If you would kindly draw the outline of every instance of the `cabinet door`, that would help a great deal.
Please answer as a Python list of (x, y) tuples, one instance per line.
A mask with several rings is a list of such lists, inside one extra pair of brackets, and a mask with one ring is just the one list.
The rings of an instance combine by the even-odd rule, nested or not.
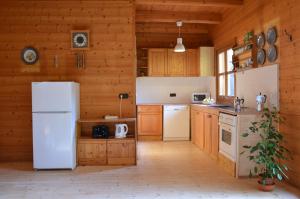
[(168, 49), (168, 53), (167, 70), (167, 76), (185, 76), (186, 72), (186, 53), (182, 53), (174, 52), (173, 49)]
[(138, 135), (147, 136), (162, 136), (162, 106), (138, 106)]
[(165, 70), (167, 66), (167, 50), (165, 49), (149, 49), (148, 54), (148, 68), (149, 76), (164, 76), (165, 74)]
[(192, 109), (191, 110), (191, 140), (194, 145), (195, 143), (195, 133), (196, 127), (195, 129), (196, 123), (195, 119), (196, 117), (196, 110)]
[(195, 131), (195, 143), (202, 151), (204, 148), (204, 112), (198, 111), (197, 110), (195, 117), (195, 127), (194, 125)]
[(186, 51), (186, 62), (187, 60), (186, 67), (186, 76), (199, 76), (199, 65), (198, 50), (196, 49), (190, 49)]
[(201, 47), (199, 48), (200, 58), (200, 76), (214, 76), (215, 71), (214, 68), (215, 68), (214, 63), (215, 58), (214, 57), (214, 48), (212, 47)]
[(105, 165), (107, 164), (106, 147), (106, 141), (96, 140), (89, 140), (91, 139), (83, 140), (81, 138), (78, 142), (78, 161), (79, 165)]
[(205, 113), (204, 120), (204, 135), (205, 133), (204, 138), (205, 136), (204, 150), (205, 152), (210, 154), (212, 150), (212, 133), (211, 135), (212, 129), (211, 131), (212, 127), (212, 115), (208, 113)]
[(108, 165), (130, 165), (135, 164), (136, 150), (136, 145), (135, 140), (126, 140), (122, 139), (124, 140), (108, 140), (107, 143), (107, 157)]
[(218, 115), (212, 115), (211, 122), (211, 127), (212, 143), (212, 150), (211, 155), (214, 157), (212, 158), (218, 159), (219, 147), (219, 130), (218, 119)]

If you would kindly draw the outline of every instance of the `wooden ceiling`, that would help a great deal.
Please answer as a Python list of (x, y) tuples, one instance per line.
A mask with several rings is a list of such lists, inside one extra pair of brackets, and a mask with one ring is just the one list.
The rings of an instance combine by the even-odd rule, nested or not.
[[(189, 48), (193, 48), (197, 45), (211, 45), (209, 34), (209, 28), (214, 25), (221, 23), (223, 15), (238, 7), (243, 6), (243, 0), (136, 0), (136, 23), (137, 47), (173, 47), (174, 43), (174, 38), (176, 39), (178, 33), (178, 29), (175, 22), (180, 20), (183, 21), (182, 34), (187, 47)], [(161, 46), (159, 42), (161, 39)]]

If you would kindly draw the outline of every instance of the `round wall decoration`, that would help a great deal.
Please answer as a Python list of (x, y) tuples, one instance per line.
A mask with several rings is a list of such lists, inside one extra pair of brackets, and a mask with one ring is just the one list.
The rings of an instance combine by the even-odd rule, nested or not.
[(263, 48), (265, 44), (265, 36), (263, 32), (261, 33), (257, 36), (257, 42), (256, 40), (258, 48)]
[(276, 46), (272, 45), (271, 45), (268, 50), (267, 53), (267, 57), (269, 62), (274, 62), (277, 58), (277, 51)]
[(257, 63), (261, 65), (263, 65), (265, 63), (266, 55), (264, 49), (259, 49), (257, 53)]
[(268, 29), (267, 34), (267, 42), (271, 45), (275, 44), (275, 43), (277, 39), (277, 32), (275, 27), (272, 27)]
[(72, 31), (71, 34), (72, 39), (71, 44), (72, 49), (85, 49), (89, 48), (89, 32), (87, 31)]
[(27, 47), (23, 49), (21, 53), (21, 58), (24, 62), (25, 64), (32, 65), (36, 63), (38, 61), (39, 57), (38, 53), (36, 49), (32, 47)]

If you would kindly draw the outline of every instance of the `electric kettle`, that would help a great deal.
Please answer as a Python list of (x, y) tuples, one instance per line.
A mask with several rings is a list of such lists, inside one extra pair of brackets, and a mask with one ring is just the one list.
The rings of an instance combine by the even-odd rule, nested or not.
[(118, 138), (125, 138), (128, 131), (128, 127), (127, 124), (115, 124), (115, 137)]
[(266, 95), (262, 95), (261, 92), (257, 97), (256, 95), (257, 110), (258, 112), (259, 110), (259, 112), (263, 110), (264, 107), (264, 103), (266, 103), (267, 96)]

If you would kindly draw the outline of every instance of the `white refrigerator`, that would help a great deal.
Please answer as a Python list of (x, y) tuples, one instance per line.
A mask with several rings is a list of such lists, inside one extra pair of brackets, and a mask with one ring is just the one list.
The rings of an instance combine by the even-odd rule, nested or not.
[(76, 166), (76, 122), (80, 116), (79, 100), (80, 98), (79, 94), (80, 88), (78, 83), (72, 82), (32, 82), (32, 114), (33, 136), (33, 167), (36, 169), (74, 169)]

